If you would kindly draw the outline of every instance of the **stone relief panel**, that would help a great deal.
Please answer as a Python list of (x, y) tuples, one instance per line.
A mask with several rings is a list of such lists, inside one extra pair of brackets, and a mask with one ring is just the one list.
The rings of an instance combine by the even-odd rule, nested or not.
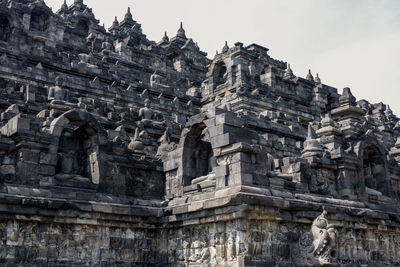
[[(400, 238), (393, 233), (365, 227), (357, 229), (356, 225), (347, 225), (343, 222), (335, 222), (335, 227), (328, 219), (328, 213), (324, 211), (315, 218), (311, 224), (258, 220), (249, 220), (222, 222), (192, 226), (170, 231), (168, 243), (169, 255), (168, 261), (176, 266), (235, 266), (243, 262), (250, 266), (293, 266), (359, 266), (373, 262), (390, 266), (397, 263), (397, 260), (400, 256)], [(344, 225), (339, 228), (336, 225)]]
[(24, 222), (11, 220), (9, 221), (0, 223), (0, 266), (5, 263), (20, 264), (24, 266), (34, 264), (41, 266), (45, 264), (61, 266), (71, 266), (80, 265), (84, 263), (89, 266), (130, 266), (133, 264), (151, 263), (166, 264), (165, 248), (161, 248), (160, 246), (165, 238), (160, 238), (156, 231), (110, 226), (67, 224), (46, 223), (40, 222)]
[(142, 170), (134, 168), (128, 168), (125, 181), (126, 185), (126, 190), (125, 194), (128, 196), (132, 196), (150, 198), (159, 198), (163, 193), (165, 189), (165, 182), (163, 179), (163, 174), (159, 172), (154, 171)]
[(181, 266), (231, 266), (237, 262), (240, 257), (244, 257), (247, 251), (245, 243), (245, 232), (238, 230), (235, 228), (240, 222), (235, 221), (233, 222), (222, 222), (205, 225), (182, 228), (176, 231), (171, 231), (169, 238), (169, 263), (173, 262)]
[(376, 228), (366, 224), (360, 223), (336, 222), (335, 225), (341, 225), (341, 227), (333, 226), (327, 219), (327, 212), (324, 210), (313, 222), (311, 227), (304, 225), (297, 225), (298, 233), (295, 237), (291, 253), (293, 260), (300, 266), (360, 266), (369, 264), (375, 262), (380, 266), (387, 264), (384, 266), (391, 266), (397, 262), (400, 256), (399, 247), (400, 238), (390, 231), (380, 231)]

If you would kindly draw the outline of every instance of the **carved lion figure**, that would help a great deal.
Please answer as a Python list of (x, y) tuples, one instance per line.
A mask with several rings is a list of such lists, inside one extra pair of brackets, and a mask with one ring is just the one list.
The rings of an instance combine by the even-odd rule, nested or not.
[(323, 266), (331, 266), (335, 264), (337, 255), (336, 250), (336, 241), (338, 234), (337, 230), (332, 226), (334, 225), (329, 224), (327, 217), (327, 211), (324, 209), (321, 215), (318, 216), (314, 221), (312, 225), (311, 230), (313, 238), (313, 247), (312, 252), (313, 256), (317, 258), (319, 263)]

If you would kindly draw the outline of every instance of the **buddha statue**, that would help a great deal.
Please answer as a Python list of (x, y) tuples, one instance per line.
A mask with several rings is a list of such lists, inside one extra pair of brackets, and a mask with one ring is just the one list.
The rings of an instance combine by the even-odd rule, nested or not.
[(150, 107), (150, 101), (149, 99), (145, 99), (144, 103), (144, 107), (139, 110), (139, 117), (140, 117), (142, 121), (147, 120), (153, 120), (154, 116), (154, 112)]
[(139, 117), (140, 121), (138, 123), (138, 127), (145, 129), (148, 128), (154, 128), (163, 129), (164, 122), (162, 121), (163, 117), (158, 113), (157, 113), (151, 108), (150, 107), (150, 101), (147, 97), (144, 101), (144, 107), (140, 108), (139, 111)]
[(55, 86), (51, 87), (50, 87), (48, 95), (48, 100), (53, 101), (53, 100), (60, 101), (67, 101), (67, 91), (62, 88), (63, 84), (63, 80), (61, 77), (57, 77), (55, 80)]

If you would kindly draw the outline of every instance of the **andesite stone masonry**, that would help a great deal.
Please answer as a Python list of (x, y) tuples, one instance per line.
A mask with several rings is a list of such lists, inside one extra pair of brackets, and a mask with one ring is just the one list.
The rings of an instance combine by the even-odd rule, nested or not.
[(227, 44), (211, 58), (187, 34), (182, 23), (173, 37), (164, 36), (159, 42), (149, 40), (129, 8), (121, 22), (116, 18), (109, 30), (101, 26), (90, 8), (81, 0), (69, 5), (65, 2), (55, 14), (43, 0), (0, 0), (0, 265), (5, 266), (352, 266), (400, 266), (400, 122), (388, 105), (356, 99), (349, 88), (339, 90), (323, 83), (318, 74), (309, 73), (303, 78), (294, 74), (289, 64), (271, 57), (267, 48), (257, 44)]

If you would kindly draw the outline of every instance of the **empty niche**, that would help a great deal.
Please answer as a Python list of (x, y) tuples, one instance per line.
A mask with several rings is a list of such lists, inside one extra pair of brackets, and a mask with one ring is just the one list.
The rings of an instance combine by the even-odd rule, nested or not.
[(11, 33), (11, 26), (8, 18), (4, 15), (0, 15), (0, 41), (2, 41), (6, 42), (9, 40)]
[(265, 65), (261, 70), (259, 79), (261, 83), (267, 84), (268, 83), (269, 71), (269, 66), (267, 65)]
[(76, 27), (77, 31), (78, 34), (84, 37), (86, 37), (88, 35), (89, 31), (89, 22), (85, 19), (80, 19)]
[(47, 14), (40, 10), (36, 9), (34, 9), (31, 14), (30, 24), (30, 28), (31, 30), (35, 30), (43, 32), (46, 31), (49, 25), (49, 17)]
[(232, 80), (232, 84), (235, 84), (236, 82), (237, 75), (238, 69), (237, 65), (233, 65), (231, 68)]

